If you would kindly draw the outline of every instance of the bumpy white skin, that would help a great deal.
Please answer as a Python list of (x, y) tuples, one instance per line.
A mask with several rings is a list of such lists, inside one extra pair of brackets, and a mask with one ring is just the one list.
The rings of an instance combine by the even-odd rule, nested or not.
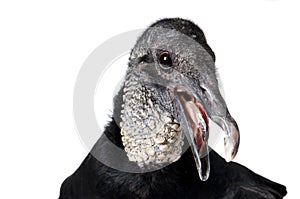
[(136, 162), (141, 167), (153, 166), (172, 163), (179, 159), (181, 155), (184, 137), (179, 124), (170, 114), (161, 108), (159, 104), (155, 102), (154, 98), (151, 96), (153, 92), (137, 80), (135, 76), (128, 74), (126, 79), (124, 93), (123, 97), (124, 103), (122, 106), (121, 117), (122, 121), (120, 125), (121, 127), (121, 135), (124, 148), (130, 161)]

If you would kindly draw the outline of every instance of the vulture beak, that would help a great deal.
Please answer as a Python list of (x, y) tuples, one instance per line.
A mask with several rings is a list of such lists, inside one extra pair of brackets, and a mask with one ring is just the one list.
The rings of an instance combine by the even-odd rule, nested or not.
[(209, 150), (208, 142), (209, 134), (209, 118), (219, 126), (220, 126), (225, 133), (224, 142), (225, 158), (228, 162), (232, 160), (237, 153), (240, 139), (238, 126), (234, 119), (230, 115), (225, 102), (218, 89), (215, 88), (209, 89), (209, 87), (204, 88), (200, 86), (195, 86), (195, 84), (185, 84), (184, 85), (178, 85), (174, 86), (174, 95), (178, 105), (177, 117), (184, 128), (184, 132), (192, 150), (198, 171), (200, 179), (204, 181), (208, 179), (210, 171)]

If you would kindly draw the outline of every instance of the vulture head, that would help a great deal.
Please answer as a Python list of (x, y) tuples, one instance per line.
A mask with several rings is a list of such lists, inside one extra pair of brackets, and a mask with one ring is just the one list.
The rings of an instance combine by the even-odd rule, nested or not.
[(204, 34), (200, 28), (191, 21), (177, 18), (173, 19), (163, 19), (153, 24), (140, 36), (130, 54), (129, 63), (122, 92), (122, 102), (120, 116), (121, 139), (128, 158), (131, 162), (136, 162), (140, 168), (151, 168), (160, 167), (177, 161), (184, 151), (185, 144), (191, 147), (199, 174), (202, 181), (208, 179), (210, 169), (208, 140), (209, 134), (209, 122), (213, 121), (225, 131), (224, 142), (226, 161), (232, 160), (238, 151), (239, 141), (239, 132), (237, 124), (230, 114), (219, 89), (215, 65), (215, 55), (207, 43)]

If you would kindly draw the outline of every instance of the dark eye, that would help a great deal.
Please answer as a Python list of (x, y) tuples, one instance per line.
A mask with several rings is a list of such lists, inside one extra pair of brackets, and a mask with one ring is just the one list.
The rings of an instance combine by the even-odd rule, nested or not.
[(162, 52), (161, 52), (159, 56), (159, 60), (160, 64), (164, 65), (165, 66), (172, 66), (172, 60), (169, 52), (168, 51), (164, 51)]

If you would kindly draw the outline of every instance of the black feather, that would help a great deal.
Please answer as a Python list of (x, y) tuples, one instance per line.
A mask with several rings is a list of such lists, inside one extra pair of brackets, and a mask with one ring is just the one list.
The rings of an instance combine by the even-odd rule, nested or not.
[[(90, 199), (107, 198), (111, 199), (116, 198), (195, 198), (275, 198), (281, 198), (287, 193), (285, 187), (260, 176), (251, 171), (245, 167), (236, 163), (228, 163), (212, 150), (210, 154), (211, 162), (211, 173), (209, 179), (204, 182), (200, 180), (195, 165), (191, 151), (187, 150), (181, 158), (176, 162), (160, 170), (147, 173), (129, 173), (116, 170), (106, 166), (89, 154), (75, 173), (66, 179), (61, 188), (60, 195), (60, 199)], [(120, 146), (120, 129), (113, 119), (106, 128), (105, 133), (115, 143)], [(101, 154), (104, 156), (110, 153), (102, 148)], [(101, 138), (96, 145), (104, 144)]]

